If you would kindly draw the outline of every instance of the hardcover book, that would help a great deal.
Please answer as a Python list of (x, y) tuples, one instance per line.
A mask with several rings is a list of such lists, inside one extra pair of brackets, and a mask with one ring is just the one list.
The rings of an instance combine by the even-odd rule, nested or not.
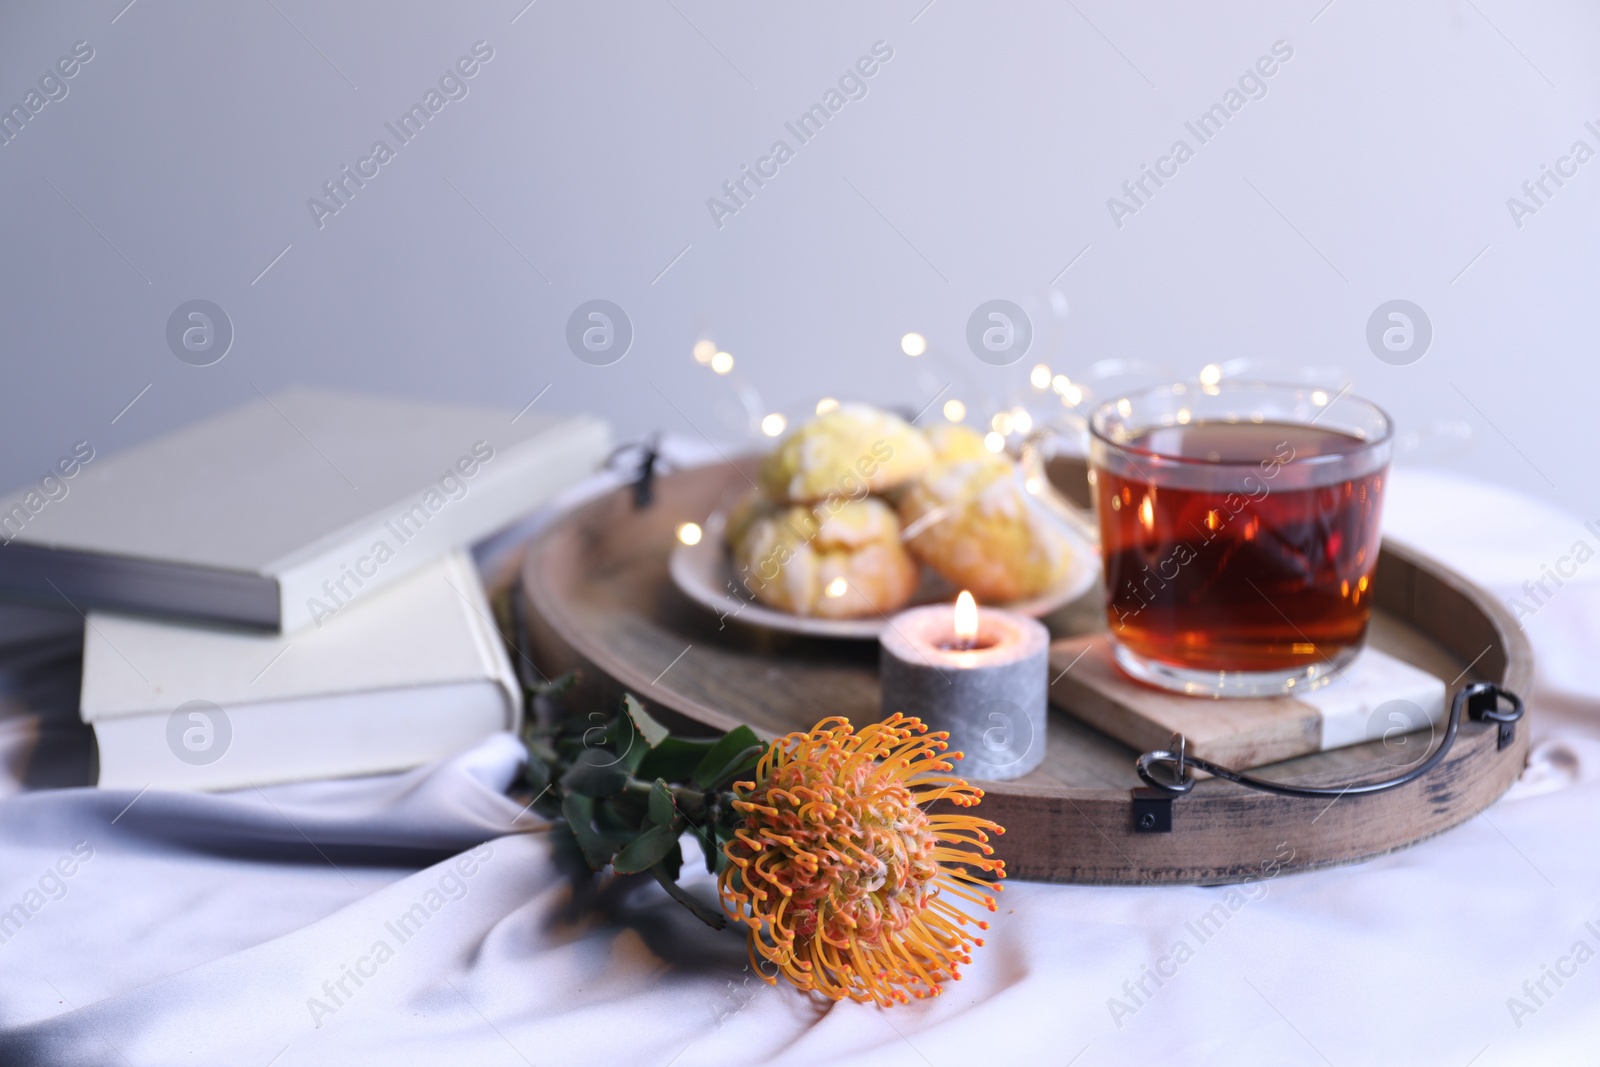
[(80, 713), (94, 729), (98, 751), (98, 784), (104, 788), (210, 790), (402, 770), (457, 753), (496, 731), (520, 729), (521, 692), (471, 558), (458, 550), (353, 605), (319, 627), (294, 635), (259, 635), (226, 628), (184, 625), (95, 611), (86, 618)]
[(606, 424), (587, 416), (558, 417), (382, 398), (298, 387), (261, 399), (113, 456), (100, 456), (86, 441), (38, 483), (0, 500), (0, 597), (51, 606), (112, 610), (286, 632), (324, 622), (370, 592), (504, 526), (596, 468), (609, 444)]

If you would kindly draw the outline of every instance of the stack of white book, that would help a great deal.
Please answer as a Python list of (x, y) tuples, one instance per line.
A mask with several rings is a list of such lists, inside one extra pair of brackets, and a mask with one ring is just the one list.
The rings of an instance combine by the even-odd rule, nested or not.
[(467, 546), (506, 526), (596, 468), (607, 448), (608, 428), (590, 417), (543, 417), (298, 388), (268, 397), (114, 456), (80, 448), (73, 469), (0, 500), (0, 599), (81, 614), (84, 638), (81, 715), (96, 733), (98, 785), (109, 788), (219, 789), (400, 770), (453, 754), (496, 731), (520, 728), (521, 693)]

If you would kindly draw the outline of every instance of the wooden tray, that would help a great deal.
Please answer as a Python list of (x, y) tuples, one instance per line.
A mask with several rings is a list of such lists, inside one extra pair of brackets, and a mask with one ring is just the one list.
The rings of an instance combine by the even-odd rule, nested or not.
[[(747, 723), (767, 737), (805, 729), (827, 715), (843, 715), (860, 724), (880, 718), (876, 644), (828, 641), (755, 630), (718, 618), (677, 591), (667, 572), (677, 523), (700, 520), (753, 472), (754, 460), (662, 476), (651, 508), (634, 510), (628, 490), (600, 497), (557, 519), (527, 546), (520, 574), (535, 662), (547, 674), (580, 667), (585, 698), (617, 699), (627, 689), (685, 731), (712, 732)], [(1142, 784), (1134, 771), (1135, 752), (1054, 707), (1044, 765), (1017, 781), (988, 783), (981, 813), (1008, 828), (998, 847), (1012, 876), (1035, 880), (1099, 884), (1217, 884), (1353, 862), (1415, 843), (1475, 816), (1513, 783), (1525, 763), (1529, 728), (1519, 723), (1514, 744), (1500, 752), (1492, 724), (1466, 722), (1447, 760), (1422, 779), (1388, 792), (1327, 802), (1262, 794), (1218, 779), (1205, 780), (1174, 804), (1171, 833), (1135, 833), (1129, 790)], [(1489, 595), (1420, 552), (1385, 541), (1374, 585), (1373, 644), (1443, 679), (1451, 689), (1478, 680), (1495, 681), (1526, 697), (1533, 677), (1530, 647), (1511, 616)], [(1289, 783), (1325, 784), (1391, 776), (1381, 742), (1287, 760), (1256, 773)], [(1102, 625), (1099, 588), (1045, 619), (1056, 637), (1091, 631)], [(1053, 461), (1050, 478), (1070, 499), (1087, 501), (1086, 471), (1081, 459)]]

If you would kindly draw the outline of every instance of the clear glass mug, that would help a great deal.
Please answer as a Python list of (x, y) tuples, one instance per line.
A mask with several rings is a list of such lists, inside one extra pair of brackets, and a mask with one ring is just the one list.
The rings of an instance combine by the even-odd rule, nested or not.
[(1366, 636), (1380, 539), (1381, 506), (1394, 434), (1391, 418), (1370, 402), (1305, 385), (1226, 381), (1215, 384), (1175, 384), (1154, 388), (1102, 404), (1090, 417), (1090, 463), (1105, 575), (1107, 622), (1115, 661), (1131, 676), (1158, 687), (1201, 696), (1275, 696), (1321, 685), (1357, 655)]

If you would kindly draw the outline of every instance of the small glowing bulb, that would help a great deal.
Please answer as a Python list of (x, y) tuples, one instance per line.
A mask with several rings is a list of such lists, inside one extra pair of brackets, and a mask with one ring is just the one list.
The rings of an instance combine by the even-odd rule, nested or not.
[(1132, 411), (1131, 401), (1127, 398), (1122, 398), (1117, 401), (1116, 409), (1119, 415), (1124, 418), (1130, 418)]
[(1043, 483), (1039, 477), (1030, 477), (1025, 480), (1024, 486), (1027, 492), (1031, 495), (1039, 495), (1043, 489)]
[(1179, 424), (1186, 425), (1190, 422), (1192, 417), (1190, 409), (1186, 408), (1180, 408), (1176, 414), (1176, 420)]
[(686, 522), (678, 525), (676, 532), (677, 539), (683, 544), (689, 546), (697, 545), (702, 539), (703, 533), (702, 529), (698, 524), (691, 522)]
[(777, 437), (783, 433), (787, 424), (787, 420), (783, 414), (774, 412), (767, 415), (763, 418), (760, 425), (763, 433), (770, 437)]
[(1036, 389), (1042, 391), (1050, 387), (1052, 379), (1051, 370), (1048, 365), (1041, 363), (1035, 365), (1030, 372), (1030, 384)]
[(1016, 407), (1011, 411), (1010, 416), (1011, 431), (1018, 434), (1028, 434), (1032, 428), (1032, 421), (1031, 416), (1024, 408)]
[(901, 339), (901, 347), (904, 354), (910, 357), (918, 357), (925, 353), (927, 349), (926, 339), (922, 334), (915, 332), (907, 332)]
[(693, 346), (693, 356), (697, 363), (704, 365), (711, 361), (717, 350), (715, 344), (708, 340), (700, 340)]
[(976, 640), (979, 629), (977, 604), (970, 591), (962, 590), (955, 602), (953, 616), (953, 625), (956, 638), (960, 644), (969, 646)]
[(841, 576), (835, 578), (829, 582), (824, 591), (826, 596), (830, 598), (838, 598), (843, 596), (848, 589), (848, 580)]
[(1139, 519), (1142, 525), (1148, 530), (1153, 529), (1153, 523), (1154, 519), (1153, 510), (1153, 501), (1149, 495), (1145, 495), (1142, 499), (1139, 509)]
[(1063, 400), (1067, 403), (1074, 406), (1082, 402), (1083, 396), (1082, 390), (1076, 385), (1070, 385), (1067, 391), (1063, 396)]
[(991, 420), (991, 427), (994, 432), (1003, 435), (1011, 433), (1011, 414), (1008, 412), (999, 412), (994, 415)]
[(943, 414), (947, 420), (954, 423), (962, 422), (966, 416), (966, 406), (960, 399), (951, 399), (943, 405)]
[(1057, 374), (1051, 380), (1051, 388), (1060, 395), (1065, 396), (1072, 385), (1069, 378), (1065, 375)]
[(1004, 436), (997, 432), (990, 432), (984, 436), (984, 443), (987, 450), (993, 453), (1001, 453), (1005, 447), (1005, 440)]
[(1328, 405), (1328, 396), (1326, 392), (1320, 389), (1313, 391), (1311, 398), (1313, 403), (1319, 407)]
[(1214, 364), (1207, 364), (1200, 372), (1199, 377), (1201, 382), (1206, 385), (1215, 385), (1221, 380), (1222, 374), (1220, 366)]
[(826, 397), (818, 401), (815, 407), (815, 413), (819, 416), (824, 415), (839, 408), (840, 403), (836, 398)]
[(726, 375), (734, 368), (734, 358), (727, 351), (718, 351), (713, 354), (710, 361), (710, 367), (717, 375)]

